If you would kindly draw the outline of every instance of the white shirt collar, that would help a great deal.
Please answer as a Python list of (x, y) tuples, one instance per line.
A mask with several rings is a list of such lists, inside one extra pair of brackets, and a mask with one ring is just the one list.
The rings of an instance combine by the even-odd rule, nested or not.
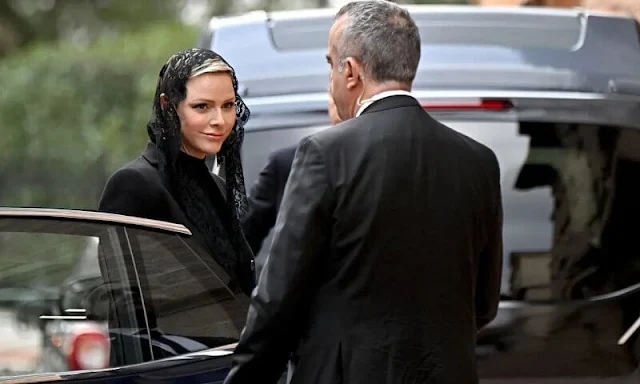
[(357, 117), (364, 112), (364, 110), (376, 101), (389, 97), (393, 96), (402, 95), (413, 97), (411, 93), (407, 91), (401, 90), (393, 90), (391, 91), (385, 91), (377, 94), (368, 99), (361, 101), (361, 104), (357, 111), (355, 115)]
[(210, 155), (205, 158), (205, 164), (212, 174), (213, 173), (217, 175), (219, 174), (220, 166), (218, 163), (217, 159), (217, 155)]

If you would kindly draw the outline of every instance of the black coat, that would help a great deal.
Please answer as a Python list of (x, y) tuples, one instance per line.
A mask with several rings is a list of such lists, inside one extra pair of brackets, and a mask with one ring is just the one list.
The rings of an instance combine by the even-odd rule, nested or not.
[(273, 383), (279, 378), (281, 368), (292, 352), (295, 369), (292, 379), (293, 384), (477, 383), (475, 346), (477, 330), (495, 317), (499, 300), (502, 259), (502, 211), (498, 162), (492, 150), (432, 119), (413, 97), (393, 96), (375, 102), (360, 116), (304, 139), (298, 148), (276, 226), (272, 248), (253, 296), (246, 326), (234, 355), (234, 364), (226, 384)]
[(275, 151), (269, 156), (268, 163), (259, 175), (250, 192), (248, 198), (248, 212), (243, 219), (243, 226), (245, 236), (255, 255), (257, 255), (261, 247), (263, 242), (276, 222), (276, 219), (297, 147), (297, 145)]
[[(185, 225), (192, 233), (193, 239), (198, 246), (210, 255), (214, 255), (216, 251), (208, 246), (203, 234), (188, 220), (183, 210), (167, 188), (158, 168), (158, 150), (154, 143), (148, 142), (143, 154), (115, 172), (108, 180), (99, 203), (99, 210), (101, 211), (170, 222)], [(238, 276), (229, 276), (228, 278), (236, 277), (238, 284), (246, 294), (250, 294), (255, 282), (253, 260), (250, 260), (251, 265), (245, 265)], [(226, 198), (224, 180), (214, 174), (210, 174), (219, 190), (211, 192), (215, 192), (223, 202)], [(221, 276), (224, 280), (227, 276)], [(235, 286), (234, 282), (230, 283)]]

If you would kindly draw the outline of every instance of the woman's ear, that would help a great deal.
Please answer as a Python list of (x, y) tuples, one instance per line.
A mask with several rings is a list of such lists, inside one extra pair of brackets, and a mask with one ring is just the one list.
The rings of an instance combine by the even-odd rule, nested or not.
[(160, 105), (162, 109), (162, 110), (166, 110), (167, 106), (168, 108), (169, 101), (167, 95), (164, 93), (163, 92), (160, 96)]

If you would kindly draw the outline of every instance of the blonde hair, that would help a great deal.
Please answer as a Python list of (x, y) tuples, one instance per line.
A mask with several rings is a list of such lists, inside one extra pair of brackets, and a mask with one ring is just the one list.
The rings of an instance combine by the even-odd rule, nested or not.
[(230, 74), (234, 74), (232, 68), (224, 62), (220, 57), (205, 60), (202, 64), (192, 69), (189, 79), (206, 73), (215, 73), (226, 72)]

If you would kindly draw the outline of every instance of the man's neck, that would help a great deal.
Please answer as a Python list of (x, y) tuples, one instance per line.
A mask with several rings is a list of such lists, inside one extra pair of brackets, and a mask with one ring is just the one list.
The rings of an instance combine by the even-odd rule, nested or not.
[(411, 85), (409, 84), (397, 82), (386, 82), (368, 86), (370, 87), (365, 86), (365, 91), (362, 96), (361, 100), (366, 100), (371, 98), (379, 94), (384, 92), (395, 91), (404, 91), (411, 92)]
[(411, 92), (411, 86), (410, 84), (394, 82), (387, 82), (373, 85), (365, 86), (365, 92), (362, 93), (362, 97), (360, 97), (354, 107), (353, 116), (354, 117), (358, 116), (373, 100), (378, 98), (375, 97), (379, 95), (386, 92)]

